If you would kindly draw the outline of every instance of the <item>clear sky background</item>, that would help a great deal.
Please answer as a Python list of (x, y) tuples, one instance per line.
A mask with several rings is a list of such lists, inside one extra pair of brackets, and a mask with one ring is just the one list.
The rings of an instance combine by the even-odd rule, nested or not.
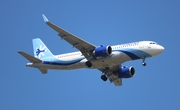
[[(1, 0), (0, 7), (0, 59), (1, 63), (0, 70), (0, 110), (73, 110), (113, 110), (117, 109), (126, 110), (132, 109), (137, 110), (180, 110), (180, 71), (179, 67), (180, 29), (180, 0), (112, 0), (96, 0), (92, 1), (80, 0), (75, 1), (59, 0), (50, 1), (44, 0)], [(57, 71), (50, 69), (47, 75), (42, 75), (39, 70), (25, 66), (28, 61), (17, 53), (18, 50), (22, 50), (32, 55), (33, 55), (32, 42), (32, 38), (41, 38), (43, 41), (54, 54), (59, 54), (67, 52), (78, 51), (74, 48), (71, 48), (71, 45), (60, 39), (56, 32), (46, 25), (43, 20), (42, 14), (46, 15), (50, 21), (79, 37), (95, 45), (107, 44), (112, 45), (137, 41), (146, 40), (152, 40), (157, 42), (165, 47), (165, 51), (158, 56), (146, 59), (147, 66), (143, 67), (141, 64), (142, 60), (130, 61), (121, 65), (134, 66), (136, 70), (136, 74), (133, 78), (123, 79), (123, 86), (119, 87), (116, 87), (108, 82), (103, 82), (100, 78), (101, 74), (98, 70), (82, 69), (66, 71), (61, 70)]]

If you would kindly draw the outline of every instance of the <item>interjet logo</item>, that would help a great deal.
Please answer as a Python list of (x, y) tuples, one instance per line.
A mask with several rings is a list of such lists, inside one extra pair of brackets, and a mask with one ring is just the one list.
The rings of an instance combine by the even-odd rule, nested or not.
[(36, 52), (33, 53), (37, 56), (35, 57), (41, 58), (41, 56), (45, 56), (44, 55), (45, 50), (46, 52), (45, 47), (46, 49), (45, 45), (43, 48), (42, 46), (41, 44), (39, 48), (36, 48)]

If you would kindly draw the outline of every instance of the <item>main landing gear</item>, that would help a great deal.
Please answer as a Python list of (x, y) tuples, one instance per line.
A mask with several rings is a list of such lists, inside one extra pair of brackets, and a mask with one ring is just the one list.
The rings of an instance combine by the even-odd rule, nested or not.
[[(86, 66), (90, 68), (92, 65), (93, 64), (89, 61), (88, 61), (84, 64), (86, 64)], [(101, 78), (103, 81), (107, 81), (107, 79), (106, 75), (102, 75)]]
[(101, 78), (103, 81), (107, 81), (107, 79), (106, 75), (102, 75)]
[(90, 68), (92, 65), (93, 64), (89, 61), (88, 61), (84, 64), (86, 64), (86, 66)]
[(145, 56), (143, 59), (142, 57), (142, 65), (145, 66), (146, 66), (145, 60)]

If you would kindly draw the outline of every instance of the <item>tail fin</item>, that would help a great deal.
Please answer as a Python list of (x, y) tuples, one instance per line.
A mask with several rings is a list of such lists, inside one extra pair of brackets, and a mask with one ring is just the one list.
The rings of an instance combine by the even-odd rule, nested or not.
[(34, 55), (35, 57), (41, 59), (42, 60), (48, 57), (53, 56), (54, 56), (51, 52), (41, 40), (42, 39), (37, 38), (32, 40), (33, 41), (33, 45)]

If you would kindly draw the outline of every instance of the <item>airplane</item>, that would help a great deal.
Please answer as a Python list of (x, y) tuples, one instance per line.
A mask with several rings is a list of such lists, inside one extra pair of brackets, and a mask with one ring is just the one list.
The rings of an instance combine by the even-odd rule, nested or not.
[(98, 69), (102, 74), (101, 79), (106, 82), (109, 78), (110, 83), (114, 83), (116, 87), (117, 86), (121, 86), (122, 84), (122, 78), (130, 78), (134, 76), (135, 74), (135, 68), (132, 66), (121, 66), (122, 64), (123, 63), (128, 61), (142, 59), (142, 66), (146, 66), (145, 58), (149, 58), (155, 56), (163, 52), (164, 51), (164, 47), (153, 41), (141, 41), (135, 42), (116, 45), (111, 46), (109, 45), (104, 45), (96, 46), (70, 33), (50, 22), (44, 14), (42, 14), (45, 23), (57, 32), (61, 39), (66, 41), (72, 45), (72, 47), (76, 48), (80, 51), (75, 52), (67, 53), (56, 55), (52, 54), (51, 52), (45, 44), (38, 38), (33, 39), (32, 42), (33, 42), (34, 56), (32, 56), (22, 51), (18, 51), (19, 55), (20, 54), (28, 60), (31, 62), (26, 64), (27, 67), (31, 67), (38, 68), (43, 74), (47, 74), (48, 69), (59, 70), (68, 70), (84, 68), (94, 69)]

